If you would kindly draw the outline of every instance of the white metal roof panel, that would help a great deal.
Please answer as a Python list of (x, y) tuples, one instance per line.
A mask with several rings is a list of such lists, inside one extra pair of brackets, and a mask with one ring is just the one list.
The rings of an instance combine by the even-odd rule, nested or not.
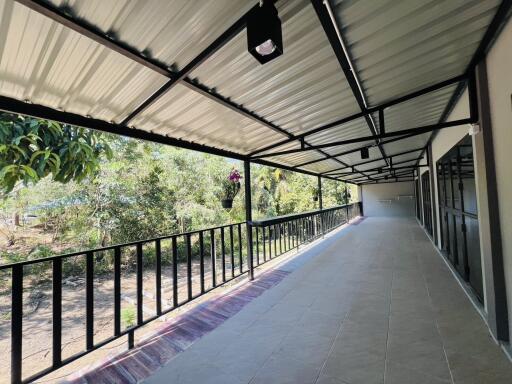
[[(394, 142), (383, 145), (386, 153), (397, 153), (418, 148), (424, 147), (427, 143), (432, 133), (424, 133), (424, 134), (413, 136), (409, 138)], [(450, 129), (449, 127), (445, 129)]]
[(410, 0), (404, 1), (388, 0), (376, 1), (354, 0), (334, 0), (333, 2), (338, 24), (345, 39), (370, 104), (374, 105), (463, 73), (496, 11), (500, 0), (454, 0), (450, 1), (434, 0)]
[(181, 69), (202, 51), (208, 47), (212, 42), (256, 4), (255, 0), (217, 0), (211, 1), (201, 0), (49, 0), (55, 5), (72, 12), (74, 16), (87, 21), (103, 32), (116, 36), (120, 40), (158, 60), (169, 65), (174, 64), (177, 69)]
[(337, 141), (349, 140), (352, 139), (367, 136), (371, 136), (371, 132), (364, 118), (360, 118), (349, 122), (317, 133), (306, 137), (307, 142), (313, 145), (318, 145), (331, 143)]
[(132, 124), (137, 127), (143, 127), (147, 130), (163, 135), (195, 142), (245, 154), (285, 138), (284, 134), (278, 133), (263, 125), (223, 106), (196, 92), (191, 90), (184, 85), (178, 84), (147, 109), (132, 120)]
[(389, 132), (402, 130), (429, 125), (435, 124), (439, 122), (443, 112), (458, 85), (455, 84), (429, 93), (385, 109), (385, 123), (386, 131)]
[(284, 51), (283, 55), (262, 66), (247, 51), (245, 30), (194, 71), (191, 76), (227, 97), (253, 111), (292, 133), (301, 133), (360, 111), (338, 62), (310, 2), (305, 0), (289, 0), (276, 2), (282, 23)]
[(20, 100), (25, 100), (57, 109), (84, 115), (88, 115), (102, 120), (119, 122), (165, 82), (166, 78), (123, 56), (106, 48), (91, 40), (11, 0), (1, 0), (0, 5), (1, 32), (0, 37), (0, 94)]

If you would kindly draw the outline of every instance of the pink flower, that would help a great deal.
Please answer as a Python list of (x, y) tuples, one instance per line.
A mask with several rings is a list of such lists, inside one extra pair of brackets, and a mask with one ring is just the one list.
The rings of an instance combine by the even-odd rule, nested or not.
[(235, 183), (238, 183), (242, 177), (237, 169), (233, 169), (230, 173), (228, 177), (229, 180)]

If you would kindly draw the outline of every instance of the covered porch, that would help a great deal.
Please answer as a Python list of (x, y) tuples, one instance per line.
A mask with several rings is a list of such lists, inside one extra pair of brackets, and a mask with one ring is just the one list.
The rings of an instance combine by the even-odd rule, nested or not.
[[(362, 384), (511, 383), (512, 366), (502, 349), (512, 351), (512, 273), (510, 152), (510, 129), (511, 0), (431, 1), (250, 0), (93, 2), (84, 0), (0, 0), (0, 111), (230, 158), (243, 163), (244, 221), (149, 238), (140, 238), (62, 255), (0, 265), (9, 282), (9, 346), (1, 380), (22, 383), (66, 380), (75, 383), (277, 383)], [(282, 169), (314, 177), (316, 210), (256, 221), (251, 165)], [(26, 327), (26, 275), (44, 262), (51, 273), (51, 319), (44, 324), (50, 330), (44, 353), (45, 369), (32, 369), (24, 341), (37, 328)], [(80, 347), (66, 351), (63, 269), (67, 261), (77, 258), (83, 263), (82, 315), (73, 320), (81, 329)], [(98, 255), (111, 258), (107, 306), (98, 305)], [(122, 326), (124, 266), (128, 267), (133, 290), (134, 319)], [(327, 180), (345, 185), (343, 205), (324, 207), (321, 184)], [(110, 354), (85, 368), (72, 365), (121, 340), (127, 350)], [(140, 329), (173, 312), (180, 314), (141, 339)], [(108, 317), (112, 327), (106, 334), (98, 332), (98, 315)], [(348, 199), (348, 183), (358, 190), (360, 201)], [(265, 39), (252, 42), (254, 34)]]
[[(260, 295), (247, 302), (240, 310), (168, 360), (148, 368), (144, 361), (152, 356), (151, 341), (89, 370), (85, 370), (69, 378), (71, 382), (114, 382), (116, 377), (122, 382), (173, 383), (314, 383), (322, 384), (420, 383), (484, 383), (488, 384), (509, 383), (512, 376), (512, 366), (490, 334), (484, 321), (441, 255), (414, 218), (369, 217), (363, 220), (355, 220), (274, 267), (272, 271), (280, 271), (284, 274)], [(264, 274), (243, 285), (257, 284)], [(171, 338), (179, 333), (175, 328), (167, 334)], [(233, 294), (240, 297), (243, 288), (237, 288)], [(186, 322), (187, 314), (180, 321)]]

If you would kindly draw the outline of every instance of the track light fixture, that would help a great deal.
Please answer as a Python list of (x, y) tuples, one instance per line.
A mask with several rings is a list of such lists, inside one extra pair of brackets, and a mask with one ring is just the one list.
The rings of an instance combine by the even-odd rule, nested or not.
[(369, 151), (367, 147), (363, 148), (361, 148), (361, 158), (364, 159), (368, 159), (369, 157)]
[(278, 16), (278, 12), (271, 0), (261, 0), (258, 7), (254, 8), (252, 12), (248, 15), (247, 24), (247, 38), (248, 50), (262, 65), (281, 55), (283, 51), (281, 21)]

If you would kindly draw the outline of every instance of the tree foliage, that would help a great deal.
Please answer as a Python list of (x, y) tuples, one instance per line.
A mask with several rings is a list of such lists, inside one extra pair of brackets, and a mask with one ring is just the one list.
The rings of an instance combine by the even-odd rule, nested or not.
[[(23, 231), (36, 227), (51, 238), (51, 242), (30, 238), (30, 257), (36, 257), (41, 246), (59, 253), (145, 239), (245, 220), (245, 195), (243, 187), (233, 200), (233, 209), (222, 209), (221, 200), (225, 181), (233, 169), (242, 170), (242, 162), (216, 156), (109, 134), (99, 134), (89, 130), (57, 124), (48, 121), (1, 115), (0, 120), (2, 146), (0, 157), (2, 168), (1, 188), (5, 192), (18, 185), (16, 193), (8, 193), (0, 202), (0, 232), (4, 231), (4, 238), (13, 237), (10, 241), (1, 241), (0, 249), (11, 253), (18, 244), (15, 237), (26, 239), (30, 236)], [(253, 217), (260, 218), (318, 209), (318, 203), (314, 199), (318, 178), (280, 169), (252, 164)], [(324, 207), (346, 203), (343, 183), (323, 180), (323, 199)], [(21, 212), (22, 218), (33, 217), (11, 234), (8, 224), (13, 212)], [(3, 169), (15, 165), (16, 172)], [(31, 171), (23, 172), (23, 166), (28, 167)]]
[(50, 175), (54, 181), (65, 183), (72, 181), (81, 181), (98, 171), (100, 164), (100, 156), (104, 154), (111, 156), (110, 148), (102, 138), (102, 135), (91, 130), (23, 116), (6, 113), (0, 113), (0, 187), (4, 193), (10, 192), (20, 181), (25, 184), (34, 183)]

